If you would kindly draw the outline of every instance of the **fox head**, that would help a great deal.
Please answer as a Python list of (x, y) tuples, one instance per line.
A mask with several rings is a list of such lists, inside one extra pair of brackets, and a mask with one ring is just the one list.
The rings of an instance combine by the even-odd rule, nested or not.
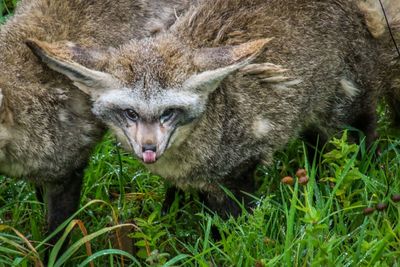
[(117, 49), (107, 50), (88, 48), (67, 42), (55, 43), (51, 44), (35, 40), (28, 40), (27, 44), (35, 54), (52, 69), (68, 77), (81, 90), (90, 96), (93, 101), (92, 112), (110, 127), (115, 133), (120, 142), (146, 164), (154, 163), (168, 148), (179, 145), (189, 136), (191, 131), (206, 109), (208, 99), (210, 94), (217, 89), (224, 78), (250, 63), (261, 53), (270, 39), (261, 39), (234, 46), (192, 49), (173, 38), (156, 37), (131, 42)]

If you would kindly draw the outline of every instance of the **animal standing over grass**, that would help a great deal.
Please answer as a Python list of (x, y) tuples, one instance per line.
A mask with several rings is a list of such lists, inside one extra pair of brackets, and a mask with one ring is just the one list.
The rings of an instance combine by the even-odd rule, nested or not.
[[(83, 46), (69, 46), (77, 55), (84, 51), (85, 46), (98, 47), (103, 46), (112, 47), (122, 43), (131, 38), (142, 37), (161, 30), (163, 26), (175, 18), (175, 6), (179, 11), (183, 6), (184, 1), (136, 1), (126, 0), (112, 1), (102, 0), (96, 1), (74, 0), (69, 1), (47, 0), (24, 0), (19, 5), (13, 17), (0, 27), (0, 173), (12, 177), (25, 178), (39, 186), (43, 186), (48, 205), (48, 216), (49, 230), (52, 231), (66, 219), (73, 214), (78, 206), (83, 172), (93, 147), (101, 138), (105, 130), (103, 124), (94, 117), (90, 110), (91, 105), (89, 97), (75, 88), (69, 80), (40, 63), (24, 43), (29, 38), (38, 38), (49, 42), (67, 40), (78, 42)], [(85, 61), (88, 66), (95, 67), (96, 61), (102, 57), (101, 49), (92, 51)]]
[(323, 142), (347, 124), (364, 131), (368, 144), (375, 140), (376, 106), (379, 98), (385, 94), (385, 80), (390, 76), (392, 51), (371, 35), (370, 30), (364, 23), (364, 13), (357, 7), (357, 1), (339, 0), (319, 1), (205, 0), (181, 17), (169, 31), (156, 37), (132, 41), (114, 51), (95, 51), (77, 45), (30, 40), (28, 44), (37, 56), (51, 68), (65, 75), (83, 92), (91, 96), (93, 113), (112, 129), (127, 149), (144, 162), (150, 171), (160, 175), (182, 189), (199, 191), (206, 205), (223, 216), (240, 214), (241, 209), (220, 187), (228, 188), (239, 201), (249, 202), (249, 198), (243, 192), (253, 193), (254, 187), (252, 172), (261, 159), (271, 163), (274, 153), (292, 139), (301, 136), (311, 143), (315, 143), (318, 135)]

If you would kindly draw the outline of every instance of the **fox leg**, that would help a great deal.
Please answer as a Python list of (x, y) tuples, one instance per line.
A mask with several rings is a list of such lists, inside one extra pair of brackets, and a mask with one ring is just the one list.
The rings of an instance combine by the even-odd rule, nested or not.
[(314, 157), (318, 158), (321, 151), (328, 139), (327, 136), (320, 131), (316, 128), (314, 129), (308, 129), (302, 132), (301, 135), (301, 139), (306, 143), (307, 155), (307, 159), (310, 164), (312, 164)]
[[(213, 194), (208, 192), (200, 192), (200, 199), (203, 203), (211, 212), (215, 212), (217, 214), (223, 219), (228, 220), (229, 216), (238, 217), (242, 212), (241, 208), (235, 200), (231, 198), (223, 192), (220, 193), (218, 197)], [(241, 198), (236, 196), (238, 193), (230, 190), (237, 200), (237, 201), (241, 202)]]
[(399, 128), (400, 126), (400, 99), (399, 99), (394, 96), (386, 98), (388, 99), (387, 101), (392, 113), (392, 122), (393, 126)]
[[(399, 71), (397, 71), (392, 74), (392, 78), (388, 90), (386, 90), (386, 94), (385, 98), (387, 105), (388, 103), (390, 113), (392, 126), (396, 128), (400, 128), (400, 79), (399, 79), (395, 77), (400, 77), (400, 75)], [(400, 64), (397, 64), (395, 69), (400, 71)]]
[(39, 202), (44, 203), (43, 192), (44, 194), (43, 189), (43, 187), (39, 185), (35, 186), (35, 192), (36, 198), (38, 201)]
[[(232, 174), (228, 176), (222, 184), (228, 191), (230, 191), (235, 199), (232, 198), (228, 195), (220, 188), (217, 189), (212, 192), (200, 192), (200, 200), (212, 211), (217, 213), (221, 218), (226, 219), (230, 216), (237, 217), (241, 215), (242, 211), (241, 203), (246, 210), (250, 211), (250, 208), (253, 207), (252, 197), (247, 194), (252, 194), (255, 192), (256, 188), (254, 176), (254, 172), (259, 162), (257, 161), (240, 166)], [(234, 173), (241, 173), (235, 177)]]
[[(81, 188), (83, 176), (83, 168), (75, 171), (61, 183), (53, 183), (45, 185), (46, 197), (48, 209), (48, 230), (50, 234), (60, 225), (74, 213), (77, 209), (79, 205)], [(62, 234), (62, 232), (58, 232), (49, 242), (52, 246), (58, 241)]]
[[(251, 211), (251, 207), (254, 206), (252, 201), (253, 199), (245, 193), (251, 194), (255, 192), (255, 184), (254, 173), (255, 167), (250, 169), (239, 178), (241, 179), (236, 179), (230, 182), (222, 184), (226, 189), (230, 191), (235, 199), (228, 195), (220, 188), (212, 192), (200, 192), (199, 195), (200, 199), (203, 203), (210, 211), (218, 214), (221, 218), (225, 220), (232, 216), (236, 218), (242, 214), (242, 203), (245, 210)], [(221, 236), (218, 229), (215, 225), (211, 225), (211, 230), (212, 236), (214, 240), (221, 240)]]
[(177, 196), (179, 199), (179, 207), (183, 206), (184, 204), (184, 191), (174, 186), (169, 186), (165, 194), (165, 198), (163, 204), (162, 203), (161, 213), (163, 216), (167, 214), (172, 205), (176, 198)]
[(391, 113), (392, 119), (392, 123), (394, 127), (399, 128), (400, 128), (400, 102), (398, 99), (390, 98), (392, 99), (388, 99), (387, 101), (391, 109), (392, 115)]
[(367, 149), (368, 148), (370, 148), (374, 141), (377, 139), (378, 135), (377, 130), (376, 132), (377, 126), (377, 119), (376, 110), (375, 112), (376, 107), (374, 105), (373, 108), (371, 106), (371, 110), (366, 110), (362, 113), (357, 115), (351, 125), (352, 126), (360, 130), (365, 134), (365, 140)]

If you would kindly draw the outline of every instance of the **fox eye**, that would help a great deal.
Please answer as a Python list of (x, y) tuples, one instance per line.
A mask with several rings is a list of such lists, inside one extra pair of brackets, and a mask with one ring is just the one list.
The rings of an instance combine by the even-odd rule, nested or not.
[(127, 118), (134, 122), (136, 122), (139, 118), (138, 114), (132, 109), (127, 109), (123, 111), (125, 112), (124, 113)]
[(172, 119), (175, 113), (175, 110), (173, 109), (168, 109), (166, 110), (165, 110), (162, 114), (159, 119), (161, 124), (163, 124), (168, 121)]

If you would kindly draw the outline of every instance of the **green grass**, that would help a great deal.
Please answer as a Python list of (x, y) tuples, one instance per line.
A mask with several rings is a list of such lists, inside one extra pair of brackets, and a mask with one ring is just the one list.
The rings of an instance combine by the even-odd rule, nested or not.
[[(217, 216), (209, 215), (198, 201), (187, 194), (184, 207), (179, 208), (176, 202), (171, 211), (163, 217), (160, 211), (165, 192), (163, 179), (146, 172), (142, 165), (118, 149), (111, 136), (107, 136), (96, 149), (86, 171), (80, 210), (66, 223), (67, 229), (60, 241), (50, 252), (50, 266), (87, 266), (92, 262), (96, 266), (394, 266), (400, 265), (400, 203), (392, 202), (391, 197), (400, 191), (400, 143), (388, 129), (383, 119), (380, 123), (382, 136), (375, 145), (380, 147), (380, 156), (367, 151), (363, 142), (359, 145), (349, 143), (345, 132), (340, 139), (334, 139), (324, 148), (323, 156), (315, 158), (310, 166), (304, 156), (304, 145), (299, 141), (294, 141), (277, 154), (273, 166), (259, 166), (255, 174), (260, 185), (256, 197), (257, 206), (251, 214), (246, 213), (236, 219), (222, 220)], [(0, 176), (0, 266), (40, 266), (44, 253), (44, 245), (52, 236), (45, 236), (45, 206), (36, 200), (33, 186), (24, 182)], [(307, 185), (295, 184), (291, 186), (281, 183), (281, 178), (288, 175), (293, 176), (298, 168), (307, 168), (309, 179)], [(11, 13), (16, 1), (0, 1), (0, 23)], [(374, 207), (380, 202), (388, 204), (387, 209), (367, 216), (362, 211), (367, 207)], [(67, 232), (73, 236), (65, 253), (58, 252)], [(214, 226), (220, 234), (222, 240), (214, 241), (211, 233)]]
[(0, 0), (0, 24), (4, 22), (6, 20), (9, 15), (11, 15), (16, 5), (18, 0)]
[[(82, 207), (66, 231), (72, 232), (72, 240), (67, 251), (55, 259), (60, 244), (51, 250), (54, 266), (77, 266), (93, 259), (95, 266), (251, 266), (309, 266), (395, 266), (399, 264), (400, 254), (400, 204), (391, 200), (392, 195), (400, 192), (400, 157), (399, 141), (388, 137), (381, 138), (376, 144), (381, 147), (381, 156), (367, 152), (364, 145), (348, 144), (346, 131), (340, 139), (332, 139), (322, 155), (310, 167), (304, 157), (304, 146), (299, 140), (292, 143), (284, 151), (277, 153), (274, 166), (259, 166), (256, 175), (261, 184), (257, 197), (257, 205), (252, 214), (245, 214), (239, 218), (222, 221), (219, 217), (207, 214), (201, 204), (187, 196), (185, 206), (180, 209), (176, 205), (168, 215), (162, 217), (160, 212), (164, 191), (163, 180), (146, 172), (144, 168), (129, 156), (121, 153), (110, 135), (97, 147), (86, 173), (81, 203)], [(31, 266), (43, 254), (45, 235), (44, 206), (35, 200), (33, 187), (23, 182), (3, 177), (0, 181), (0, 265)], [(310, 181), (305, 186), (297, 183), (293, 186), (280, 183), (280, 179), (287, 175), (293, 176), (299, 167), (306, 167)], [(387, 209), (367, 216), (363, 214), (364, 208), (376, 206), (380, 202), (387, 203)], [(212, 225), (220, 232), (221, 240), (213, 241), (211, 233)], [(90, 242), (92, 252), (88, 252), (85, 247), (85, 241)]]

